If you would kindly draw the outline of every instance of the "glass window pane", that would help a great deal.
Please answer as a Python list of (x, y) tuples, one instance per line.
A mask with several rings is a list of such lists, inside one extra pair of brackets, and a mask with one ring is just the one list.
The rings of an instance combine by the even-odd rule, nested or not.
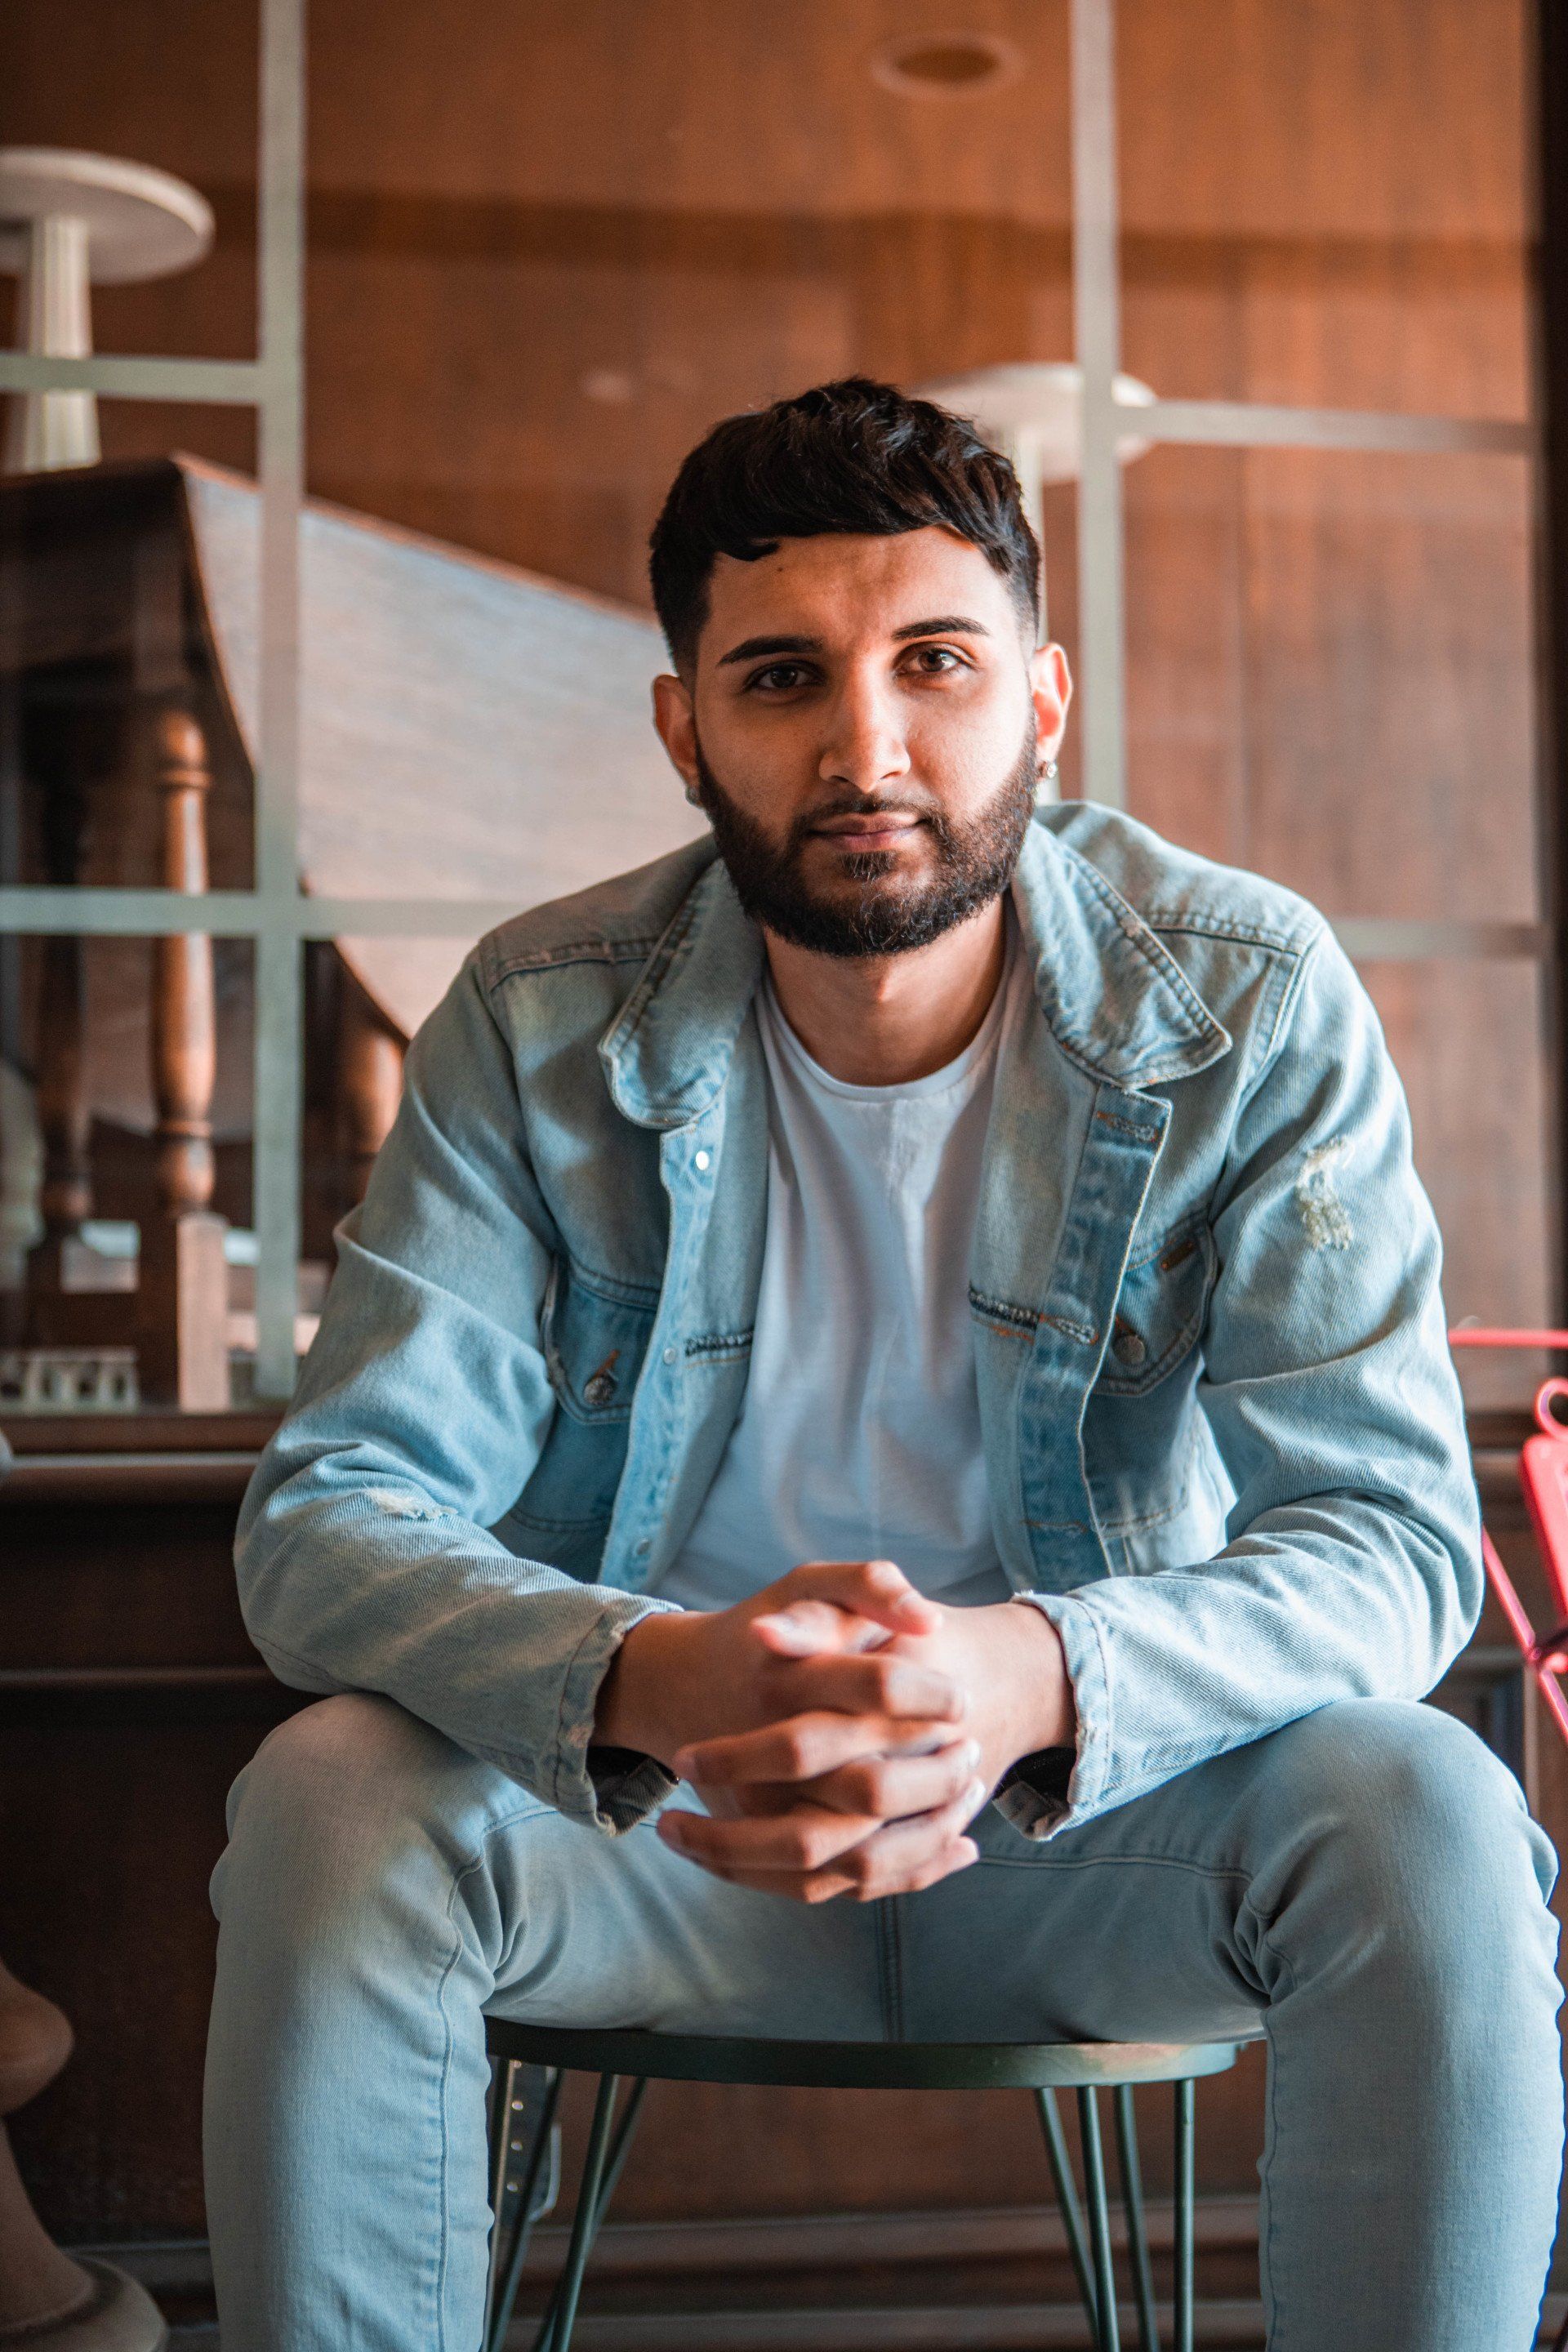
[[(1130, 805), (1137, 815), (1208, 854), (1256, 868), (1304, 892), (1331, 915), (1529, 922), (1538, 918), (1529, 489), (1522, 459), (1163, 448), (1135, 461), (1126, 471)], [(1053, 623), (1071, 622), (1071, 566), (1053, 560)]]
[(679, 459), (719, 416), (855, 368), (911, 383), (997, 363), (1071, 357), (1066, 0), (996, 0), (940, 18), (936, 39), (891, 0), (796, 0), (787, 11), (691, 1), (591, 0), (565, 14), (539, 1), (389, 12), (355, 1), (314, 13), (311, 30), (311, 142), (332, 173), (311, 204), (310, 435), (311, 487), (349, 506), (646, 607), (646, 536)]
[[(247, 939), (99, 937), (0, 940), (0, 1405), (5, 1412), (222, 1411), (247, 1397), (252, 1244), (254, 950)], [(254, 467), (257, 427), (250, 410), (99, 400), (93, 404), (104, 462), (11, 473), (0, 487), (0, 883), (144, 890), (244, 889), (253, 879), (254, 743), (235, 709), (208, 607), (209, 576), (190, 520), (194, 483), (216, 476), (171, 448), (205, 447)], [(215, 282), (205, 262), (190, 269), (189, 333), (153, 312), (100, 331), (99, 341), (173, 356), (235, 353), (197, 328)], [(119, 153), (146, 157), (126, 125)], [(130, 300), (154, 288), (113, 289)]]
[(0, 1412), (188, 1407), (217, 1412), (236, 1401), (229, 1361), (244, 1346), (251, 1215), (253, 950), (249, 940), (11, 935), (0, 941)]
[[(1364, 963), (1361, 968), (1409, 1097), (1416, 1163), (1433, 1200), (1445, 1244), (1445, 1297), (1449, 1321), (1538, 1328), (1553, 1320), (1550, 1129), (1542, 975), (1528, 963), (1432, 961)], [(1548, 1366), (1538, 1357), (1462, 1351), (1458, 1360), (1471, 1406), (1525, 1402)]]
[(1165, 395), (1523, 418), (1528, 407), (1526, 8), (1521, 0), (1362, 0), (1352, 8), (1336, 0), (1120, 0), (1120, 151), (1124, 262), (1124, 365)]
[[(256, 353), (258, 221), (258, 0), (225, 0), (223, 6), (191, 7), (177, 0), (143, 0), (134, 7), (89, 4), (59, 8), (39, 0), (0, 11), (0, 145), (73, 150), (169, 174), (193, 191), (212, 215), (212, 236), (197, 258), (187, 260), (178, 234), (159, 239), (150, 215), (139, 231), (144, 254), (125, 277), (105, 276), (101, 249), (95, 259), (91, 303), (92, 343), (100, 352), (244, 360)], [(100, 439), (105, 457), (148, 457), (179, 447), (236, 467), (253, 464), (249, 414), (242, 409), (194, 410), (172, 404), (132, 402), (100, 406)]]

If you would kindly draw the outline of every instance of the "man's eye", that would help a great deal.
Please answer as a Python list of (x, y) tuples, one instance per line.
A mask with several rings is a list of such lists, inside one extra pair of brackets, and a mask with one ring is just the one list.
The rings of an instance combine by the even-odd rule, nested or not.
[(773, 692), (789, 690), (800, 683), (805, 674), (802, 665), (792, 663), (780, 663), (769, 666), (752, 674), (747, 682), (748, 690), (757, 688)]
[(959, 657), (953, 649), (935, 646), (918, 648), (914, 656), (915, 663), (928, 675), (939, 675), (960, 665)]

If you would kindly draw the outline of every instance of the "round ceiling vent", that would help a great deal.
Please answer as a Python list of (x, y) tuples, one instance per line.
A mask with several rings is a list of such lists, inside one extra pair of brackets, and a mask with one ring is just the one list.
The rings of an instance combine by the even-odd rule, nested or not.
[(989, 93), (1016, 79), (1023, 72), (1024, 57), (1009, 40), (987, 32), (961, 30), (902, 35), (877, 48), (870, 60), (872, 75), (879, 84), (901, 96), (944, 99)]

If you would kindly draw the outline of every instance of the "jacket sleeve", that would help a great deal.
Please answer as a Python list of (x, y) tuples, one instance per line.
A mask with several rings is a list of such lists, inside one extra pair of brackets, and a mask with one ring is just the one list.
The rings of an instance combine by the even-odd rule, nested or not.
[(610, 1832), (629, 1826), (674, 1785), (659, 1764), (607, 1749), (588, 1754), (597, 1686), (625, 1632), (665, 1603), (597, 1586), (516, 1556), (486, 1530), (511, 1507), (536, 1461), (553, 1412), (539, 1317), (557, 1238), (526, 1158), (514, 1064), (470, 961), (410, 1048), (402, 1104), (361, 1206), (339, 1230), (339, 1263), (292, 1407), (258, 1463), (241, 1511), (237, 1552), (241, 1606), (252, 1640), (280, 1680), (309, 1690), (383, 1692), (569, 1816)]
[(1441, 1250), (1434, 1215), (1413, 1166), (1406, 1104), (1371, 1003), (1339, 944), (1325, 930), (1305, 950), (1258, 1070), (1245, 1093), (1213, 1209), (1218, 1270), (1210, 1303), (1198, 1396), (1237, 1497), (1215, 1557), (1142, 1576), (1115, 1576), (1065, 1595), (1027, 1594), (1061, 1633), (1079, 1710), (1079, 1748), (1065, 1806), (1043, 1801), (1020, 1825), (1039, 1835), (1090, 1819), (1214, 1757), (1334, 1701), (1356, 1696), (1418, 1699), (1431, 1689), (1472, 1633), (1482, 1600), (1479, 1510), (1439, 1287)]

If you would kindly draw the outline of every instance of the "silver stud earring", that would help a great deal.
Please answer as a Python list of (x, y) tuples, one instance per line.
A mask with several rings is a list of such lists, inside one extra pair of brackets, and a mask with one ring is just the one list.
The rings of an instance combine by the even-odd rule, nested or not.
[(1058, 776), (1058, 762), (1054, 757), (1047, 760), (1041, 766), (1040, 774), (1042, 781), (1054, 783)]
[(701, 795), (699, 790), (694, 786), (689, 783), (685, 786), (685, 796), (688, 802), (693, 805), (700, 805)]

